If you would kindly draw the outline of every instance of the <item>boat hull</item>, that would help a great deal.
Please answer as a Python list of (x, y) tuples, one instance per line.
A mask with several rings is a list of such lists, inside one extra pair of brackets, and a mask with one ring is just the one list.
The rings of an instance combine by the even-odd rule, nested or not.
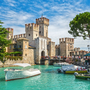
[(90, 79), (90, 76), (83, 76), (79, 75), (81, 76), (77, 75), (74, 77), (81, 79)]
[(85, 71), (64, 71), (65, 74), (74, 74), (75, 72), (82, 73), (87, 73), (87, 70), (83, 70)]
[(5, 71), (5, 80), (7, 81), (19, 79), (27, 78), (41, 74), (40, 70), (34, 70), (28, 69), (30, 70), (25, 70), (21, 71), (17, 70), (19, 71), (11, 71), (13, 70), (9, 71)]

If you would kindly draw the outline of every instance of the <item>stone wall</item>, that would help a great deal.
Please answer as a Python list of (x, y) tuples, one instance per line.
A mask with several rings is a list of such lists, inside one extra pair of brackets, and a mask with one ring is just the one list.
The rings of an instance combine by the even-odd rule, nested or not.
[(48, 54), (50, 57), (55, 56), (55, 42), (51, 42), (53, 41), (49, 42), (48, 49)]
[[(4, 65), (6, 67), (12, 66), (12, 64), (17, 63), (28, 63), (32, 65), (36, 64), (35, 63), (34, 58), (34, 50), (33, 49), (29, 49), (29, 53), (28, 56), (23, 56), (23, 59), (21, 61), (20, 59), (16, 60), (9, 60), (11, 59), (6, 60), (5, 64)], [(0, 68), (1, 66), (2, 68), (3, 64), (0, 60)]]
[(66, 56), (66, 57), (70, 56), (70, 52), (74, 50), (74, 39), (72, 38), (61, 38), (59, 39), (60, 45), (60, 56)]
[(56, 45), (55, 48), (55, 56), (59, 56), (60, 54), (60, 45)]
[(41, 55), (43, 51), (43, 56), (47, 56), (47, 39), (42, 37), (38, 37), (40, 38), (37, 38), (36, 43), (36, 59), (35, 59), (37, 64), (40, 64), (41, 56)]

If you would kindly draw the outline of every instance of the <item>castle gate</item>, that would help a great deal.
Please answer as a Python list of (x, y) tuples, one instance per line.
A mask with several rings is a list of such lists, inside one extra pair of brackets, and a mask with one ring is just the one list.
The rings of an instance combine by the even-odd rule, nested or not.
[(41, 58), (43, 58), (43, 60), (45, 56), (45, 52), (43, 50), (41, 53)]

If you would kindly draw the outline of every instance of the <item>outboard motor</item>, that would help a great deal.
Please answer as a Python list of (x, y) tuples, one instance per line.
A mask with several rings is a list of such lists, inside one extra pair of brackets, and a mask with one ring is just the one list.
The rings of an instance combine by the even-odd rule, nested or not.
[(57, 69), (58, 73), (61, 73), (61, 70), (59, 69)]
[(88, 69), (87, 70), (89, 73), (90, 71), (89, 69)]
[(78, 72), (75, 72), (74, 74), (75, 76), (78, 75)]

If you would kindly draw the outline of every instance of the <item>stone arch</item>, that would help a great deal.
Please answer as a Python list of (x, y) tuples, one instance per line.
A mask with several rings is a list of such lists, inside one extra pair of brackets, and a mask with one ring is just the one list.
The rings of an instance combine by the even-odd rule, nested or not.
[(43, 50), (41, 53), (41, 58), (44, 59), (45, 57), (45, 52)]

